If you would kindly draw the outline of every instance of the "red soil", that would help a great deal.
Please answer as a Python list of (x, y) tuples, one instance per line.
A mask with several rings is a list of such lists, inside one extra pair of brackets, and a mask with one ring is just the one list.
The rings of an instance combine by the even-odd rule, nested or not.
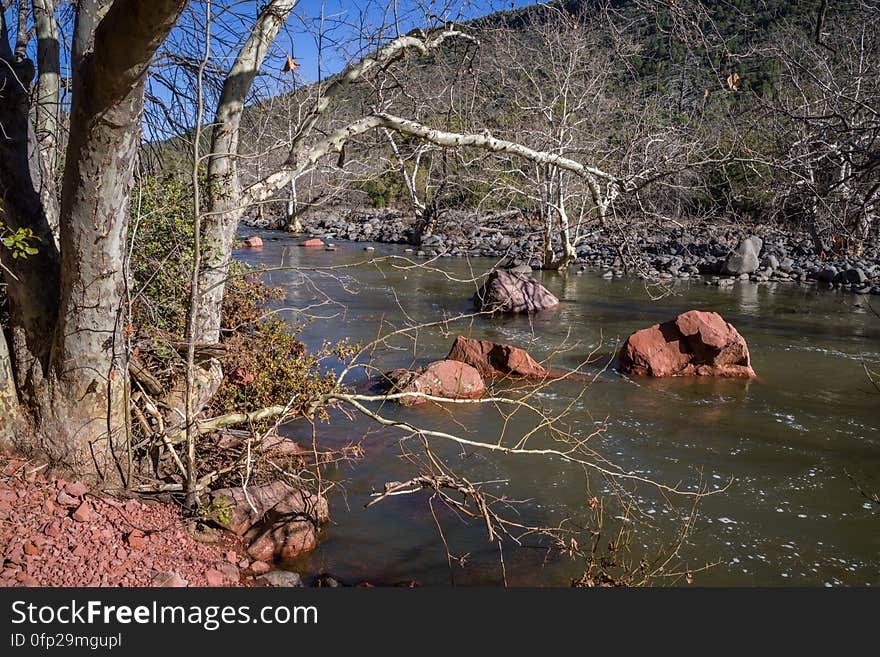
[(219, 542), (209, 544), (197, 541), (189, 535), (178, 507), (170, 504), (148, 504), (132, 499), (124, 501), (93, 495), (83, 483), (46, 478), (30, 464), (0, 456), (0, 586), (252, 586), (253, 576), (240, 570), (251, 566), (235, 539), (225, 534)]

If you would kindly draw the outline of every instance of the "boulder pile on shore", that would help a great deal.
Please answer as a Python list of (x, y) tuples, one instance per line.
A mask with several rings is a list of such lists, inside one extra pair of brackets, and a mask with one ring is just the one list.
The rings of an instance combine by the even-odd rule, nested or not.
[[(875, 235), (868, 239), (859, 255), (837, 252), (821, 257), (817, 254), (813, 238), (807, 231), (794, 227), (783, 229), (773, 226), (750, 226), (712, 221), (677, 224), (633, 220), (626, 228), (628, 250), (640, 257), (639, 277), (668, 281), (704, 278), (707, 284), (728, 285), (739, 279), (760, 283), (792, 283), (866, 294), (880, 294), (880, 239)], [(430, 236), (413, 248), (413, 257), (484, 257), (501, 258), (526, 270), (541, 268), (542, 230), (520, 217), (502, 216), (477, 218), (473, 213), (449, 211)], [(329, 241), (344, 240), (408, 244), (413, 231), (414, 218), (395, 211), (339, 211), (303, 218), (304, 235)], [(589, 232), (577, 248), (577, 258), (571, 268), (575, 271), (595, 271), (606, 279), (625, 275), (625, 267), (614, 241), (600, 230)]]

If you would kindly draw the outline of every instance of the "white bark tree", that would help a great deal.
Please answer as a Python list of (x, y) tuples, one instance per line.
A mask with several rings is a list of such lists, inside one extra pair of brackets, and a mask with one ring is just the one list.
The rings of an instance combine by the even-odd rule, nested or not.
[(834, 251), (858, 254), (872, 231), (876, 229), (880, 211), (880, 89), (876, 72), (880, 66), (880, 29), (871, 18), (877, 9), (865, 3), (851, 13), (828, 18), (817, 24), (815, 38), (811, 41), (801, 28), (783, 28), (767, 55), (781, 67), (779, 94), (765, 102), (765, 110), (757, 118), (754, 128), (764, 133), (770, 123), (769, 153), (755, 153), (758, 166), (770, 164), (776, 174), (774, 178), (775, 205), (785, 217), (799, 219), (812, 234), (817, 253), (827, 257)]
[[(11, 33), (5, 11), (0, 14), (0, 175), (3, 221), (13, 229), (26, 228), (34, 233), (39, 254), (26, 258), (12, 258), (7, 249), (0, 249), (10, 309), (9, 358), (0, 370), (14, 373), (17, 400), (11, 402), (7, 394), (0, 412), (4, 417), (25, 416), (37, 431), (28, 447), (37, 447), (54, 460), (111, 481), (119, 478), (117, 444), (126, 422), (123, 392), (128, 358), (122, 346), (124, 318), (121, 311), (124, 289), (129, 190), (139, 143), (144, 83), (151, 58), (174, 24), (186, 0), (159, 0), (148, 4), (131, 0), (81, 0), (76, 7), (76, 23), (70, 55), (71, 81), (70, 134), (64, 158), (60, 203), (45, 191), (46, 160), (52, 163), (53, 144), (57, 144), (57, 63), (53, 53), (50, 3), (37, 3), (34, 8), (39, 39), (37, 65), (26, 55), (30, 34), (23, 19)], [(37, 124), (42, 132), (40, 144), (31, 115), (30, 99), (35, 70), (39, 77)], [(52, 231), (53, 217), (58, 216), (59, 233), (58, 248)], [(27, 3), (21, 2), (19, 16), (27, 15)]]

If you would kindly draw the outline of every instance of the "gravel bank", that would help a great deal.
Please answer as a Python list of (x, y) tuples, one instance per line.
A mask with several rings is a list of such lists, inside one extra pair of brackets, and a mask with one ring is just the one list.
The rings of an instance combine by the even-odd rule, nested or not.
[[(792, 283), (866, 294), (880, 294), (880, 241), (874, 237), (859, 256), (836, 254), (826, 259), (816, 256), (811, 236), (803, 231), (764, 226), (748, 226), (705, 222), (683, 225), (634, 222), (626, 226), (627, 241), (623, 248), (629, 261), (638, 263), (634, 273), (646, 279), (674, 281), (702, 277), (707, 284), (728, 285), (739, 279), (762, 283)], [(472, 214), (450, 212), (432, 234), (411, 251), (415, 257), (506, 257), (511, 264), (540, 268), (541, 231), (516, 218), (482, 219), (478, 226)], [(352, 212), (309, 217), (303, 220), (304, 234), (330, 241), (337, 239), (407, 244), (412, 232), (413, 218), (388, 210), (382, 213)], [(577, 246), (577, 260), (572, 267), (575, 271), (596, 273), (607, 278), (625, 275), (621, 253), (616, 244), (600, 231), (594, 231)]]
[(122, 501), (94, 496), (83, 483), (46, 478), (25, 462), (0, 456), (0, 586), (107, 586), (247, 586), (254, 578), (243, 567), (249, 565), (241, 555), (241, 548), (229, 535), (220, 535), (218, 542), (208, 544), (195, 540), (188, 532), (178, 507), (170, 504), (146, 504), (137, 500)]

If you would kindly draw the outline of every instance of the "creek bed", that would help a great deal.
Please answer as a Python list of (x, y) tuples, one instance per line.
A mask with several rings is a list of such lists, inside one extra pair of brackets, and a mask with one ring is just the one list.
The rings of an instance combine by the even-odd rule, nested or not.
[[(541, 361), (565, 346), (552, 360), (553, 369), (574, 368), (592, 351), (600, 359), (585, 368), (598, 379), (585, 393), (583, 381), (555, 383), (537, 396), (550, 411), (573, 405), (567, 419), (575, 435), (585, 436), (605, 421), (606, 432), (593, 440), (597, 453), (628, 470), (661, 482), (728, 490), (700, 502), (695, 528), (681, 549), (682, 563), (690, 569), (716, 564), (694, 578), (701, 585), (880, 585), (880, 510), (859, 494), (852, 478), (871, 490), (880, 490), (880, 396), (867, 381), (862, 362), (880, 370), (880, 319), (870, 309), (871, 298), (791, 284), (707, 286), (699, 279), (677, 283), (672, 293), (655, 300), (656, 290), (633, 278), (602, 279), (601, 271), (562, 275), (542, 271), (533, 274), (563, 301), (559, 308), (536, 316), (475, 317), (444, 329), (421, 330), (415, 346), (401, 341), (375, 354), (375, 365), (387, 370), (444, 358), (456, 334), (520, 345)], [(365, 510), (371, 492), (414, 474), (401, 453), (401, 432), (379, 427), (365, 418), (334, 414), (330, 423), (319, 426), (322, 444), (339, 446), (363, 440), (365, 459), (329, 473), (340, 484), (331, 496), (332, 521), (318, 549), (290, 567), (304, 573), (330, 572), (344, 580), (384, 583), (415, 580), (423, 585), (500, 584), (504, 582), (497, 544), (488, 542), (482, 523), (468, 522), (433, 504), (451, 553), (467, 556), (465, 566), (449, 565), (426, 494), (393, 497)], [(271, 269), (266, 282), (285, 289), (281, 314), (295, 324), (302, 321), (301, 307), (312, 316), (300, 336), (311, 347), (344, 338), (368, 342), (381, 330), (468, 312), (475, 285), (465, 280), (492, 267), (492, 259), (440, 258), (431, 264), (447, 273), (368, 262), (386, 255), (405, 255), (401, 246), (338, 242), (336, 251), (301, 248), (298, 240), (266, 232), (264, 249), (237, 251), (239, 259)], [(746, 337), (758, 380), (628, 379), (602, 367), (628, 334), (692, 308), (720, 313)], [(437, 444), (437, 451), (474, 481), (496, 481), (495, 492), (526, 501), (519, 510), (524, 521), (553, 525), (566, 518), (582, 523), (588, 497), (608, 494), (607, 482), (559, 459), (470, 453), (463, 459), (457, 446)], [(630, 550), (632, 560), (655, 554), (658, 545), (673, 543), (689, 502), (676, 499), (674, 511), (653, 488), (640, 485)], [(550, 555), (531, 537), (522, 548), (504, 545), (504, 572), (510, 585), (566, 585), (583, 572), (583, 563)], [(488, 407), (404, 408), (386, 405), (383, 414), (491, 442), (503, 427), (497, 415)], [(506, 430), (523, 431), (526, 425), (515, 417)], [(610, 536), (617, 520), (607, 517), (605, 531)], [(303, 431), (295, 425), (288, 430), (296, 437)]]

